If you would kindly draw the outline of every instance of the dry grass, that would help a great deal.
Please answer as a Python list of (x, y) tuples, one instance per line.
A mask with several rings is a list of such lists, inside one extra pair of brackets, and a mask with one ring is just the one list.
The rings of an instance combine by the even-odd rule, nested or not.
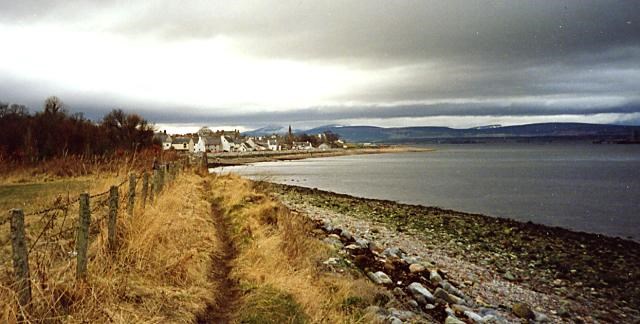
[(132, 152), (123, 151), (108, 155), (92, 156), (65, 156), (37, 162), (19, 162), (8, 159), (0, 159), (0, 184), (31, 183), (37, 183), (58, 180), (66, 180), (71, 177), (94, 177), (106, 174), (111, 175), (118, 175), (149, 168), (154, 158), (164, 161), (173, 161), (179, 157), (175, 151), (164, 151), (160, 149), (148, 149), (142, 151)]
[[(375, 303), (382, 291), (356, 272), (335, 273), (324, 269), (321, 263), (336, 252), (309, 235), (311, 228), (304, 217), (288, 210), (248, 181), (236, 176), (210, 176), (189, 172), (182, 175), (166, 189), (157, 203), (143, 211), (138, 207), (133, 217), (124, 216), (124, 187), (121, 193), (121, 205), (118, 223), (118, 245), (116, 253), (110, 253), (106, 240), (106, 207), (96, 206), (91, 233), (87, 282), (75, 280), (75, 259), (68, 253), (73, 251), (73, 234), (41, 242), (30, 254), (33, 300), (26, 308), (19, 308), (12, 285), (13, 279), (12, 269), (9, 262), (0, 263), (0, 322), (12, 323), (22, 319), (32, 322), (74, 323), (87, 322), (143, 323), (192, 322), (211, 309), (225, 309), (219, 290), (223, 288), (220, 272), (212, 267), (212, 260), (223, 259), (223, 244), (217, 236), (211, 212), (212, 208), (222, 215), (228, 236), (235, 246), (230, 276), (237, 281), (241, 294), (229, 318), (242, 323), (353, 323), (367, 322), (363, 317), (363, 308)], [(116, 179), (107, 179), (102, 186), (106, 189)], [(98, 181), (93, 181), (93, 186), (99, 187)], [(68, 213), (77, 215), (77, 209)]]
[[(120, 216), (118, 226), (118, 236), (120, 244), (116, 254), (108, 252), (106, 240), (106, 221), (99, 220), (92, 232), (94, 238), (90, 246), (88, 278), (86, 282), (77, 282), (74, 277), (75, 259), (65, 255), (73, 238), (58, 241), (30, 253), (30, 266), (32, 275), (33, 301), (26, 309), (19, 309), (11, 286), (12, 276), (10, 268), (5, 264), (0, 272), (0, 322), (14, 322), (22, 317), (31, 322), (116, 322), (120, 323), (143, 322), (153, 323), (164, 322), (194, 322), (196, 313), (203, 310), (212, 299), (216, 286), (208, 277), (210, 270), (210, 257), (219, 244), (215, 236), (208, 203), (201, 198), (200, 182), (202, 178), (193, 174), (184, 174), (165, 191), (156, 205), (135, 212), (134, 217)], [(99, 210), (92, 218), (100, 219), (107, 210)], [(126, 214), (121, 207), (120, 215)]]
[[(263, 322), (277, 322), (350, 323), (363, 321), (361, 310), (365, 307), (374, 303), (374, 297), (382, 291), (356, 273), (340, 275), (322, 270), (320, 264), (335, 252), (320, 241), (309, 236), (311, 229), (305, 218), (290, 211), (271, 198), (254, 189), (251, 182), (232, 175), (217, 178), (214, 182), (213, 189), (216, 202), (233, 221), (235, 234), (240, 245), (240, 252), (236, 260), (233, 274), (242, 284), (245, 291), (245, 303), (236, 317), (239, 322), (252, 322), (252, 319), (259, 315)], [(301, 313), (284, 320), (280, 317), (269, 320), (269, 314), (261, 313), (264, 309), (277, 308), (278, 303), (285, 303), (285, 310), (298, 308)], [(358, 301), (355, 312), (351, 305), (351, 301)], [(270, 300), (260, 300), (261, 296)], [(292, 297), (290, 302), (286, 296)]]

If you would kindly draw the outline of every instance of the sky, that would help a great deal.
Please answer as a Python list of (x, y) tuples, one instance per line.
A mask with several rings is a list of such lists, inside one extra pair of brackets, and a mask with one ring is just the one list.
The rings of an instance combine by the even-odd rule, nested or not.
[(476, 1), (302, 0), (209, 1), (29, 0), (16, 1), (0, 0), (0, 101), (25, 104), (33, 111), (39, 111), (45, 98), (54, 94), (64, 101), (71, 112), (81, 112), (95, 120), (114, 108), (137, 113), (167, 130), (188, 131), (204, 126), (252, 129), (268, 125), (290, 125), (298, 130), (328, 124), (354, 125), (471, 127), (490, 124), (508, 125), (541, 122), (590, 122), (640, 125), (640, 1)]

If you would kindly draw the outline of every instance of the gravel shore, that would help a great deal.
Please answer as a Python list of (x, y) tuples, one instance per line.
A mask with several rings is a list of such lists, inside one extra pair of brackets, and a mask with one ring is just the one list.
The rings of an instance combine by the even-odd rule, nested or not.
[(520, 305), (525, 305), (536, 313), (545, 314), (551, 322), (599, 323), (640, 323), (640, 244), (630, 241), (535, 224), (429, 207), (401, 204), (389, 201), (366, 199), (301, 187), (261, 183), (290, 208), (302, 213), (319, 222), (329, 222), (334, 226), (345, 229), (357, 236), (385, 247), (397, 247), (427, 266), (444, 274), (466, 295), (475, 299), (474, 303), (505, 311), (505, 319), (516, 322), (514, 315)]

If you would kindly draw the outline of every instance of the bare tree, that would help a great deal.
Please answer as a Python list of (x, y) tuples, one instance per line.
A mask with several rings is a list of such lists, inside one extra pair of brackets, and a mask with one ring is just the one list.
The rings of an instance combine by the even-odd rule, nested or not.
[(64, 104), (61, 99), (56, 96), (50, 96), (45, 100), (44, 105), (44, 113), (47, 114), (55, 115), (59, 112), (64, 112)]

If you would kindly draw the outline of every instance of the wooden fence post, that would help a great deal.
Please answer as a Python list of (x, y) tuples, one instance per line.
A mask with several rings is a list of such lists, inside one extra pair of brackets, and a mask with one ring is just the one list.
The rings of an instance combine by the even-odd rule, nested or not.
[(30, 303), (31, 299), (31, 287), (26, 240), (24, 224), (24, 212), (20, 209), (12, 209), (10, 212), (12, 250), (13, 266), (17, 285), (16, 285), (19, 303), (20, 305), (24, 306)]
[(129, 217), (130, 215), (132, 217), (135, 204), (135, 195), (136, 181), (136, 177), (134, 173), (129, 174), (129, 186), (128, 199), (128, 203), (127, 208)]
[(206, 150), (204, 153), (203, 151), (202, 163), (202, 167), (206, 170), (204, 171), (208, 171), (208, 158)]
[(143, 210), (146, 206), (146, 204), (149, 186), (149, 176), (148, 172), (144, 172), (143, 174), (142, 193), (142, 204)]
[(171, 169), (171, 165), (169, 161), (165, 166), (165, 175), (166, 179), (165, 179), (167, 184), (171, 183), (172, 179)]
[(153, 174), (153, 178), (152, 182), (153, 186), (152, 195), (152, 201), (154, 201), (157, 199), (159, 192), (159, 171), (158, 169), (154, 169)]
[(116, 248), (116, 230), (117, 218), (119, 195), (118, 186), (110, 186), (109, 207), (108, 230), (108, 243), (109, 249), (113, 252)]
[(166, 171), (165, 165), (163, 165), (160, 167), (159, 174), (159, 191), (161, 191), (164, 189), (165, 181), (165, 169)]
[(87, 260), (88, 238), (89, 232), (90, 218), (89, 193), (81, 193), (79, 201), (80, 208), (79, 211), (79, 221), (77, 230), (76, 247), (77, 256), (76, 279), (85, 279), (87, 270)]

